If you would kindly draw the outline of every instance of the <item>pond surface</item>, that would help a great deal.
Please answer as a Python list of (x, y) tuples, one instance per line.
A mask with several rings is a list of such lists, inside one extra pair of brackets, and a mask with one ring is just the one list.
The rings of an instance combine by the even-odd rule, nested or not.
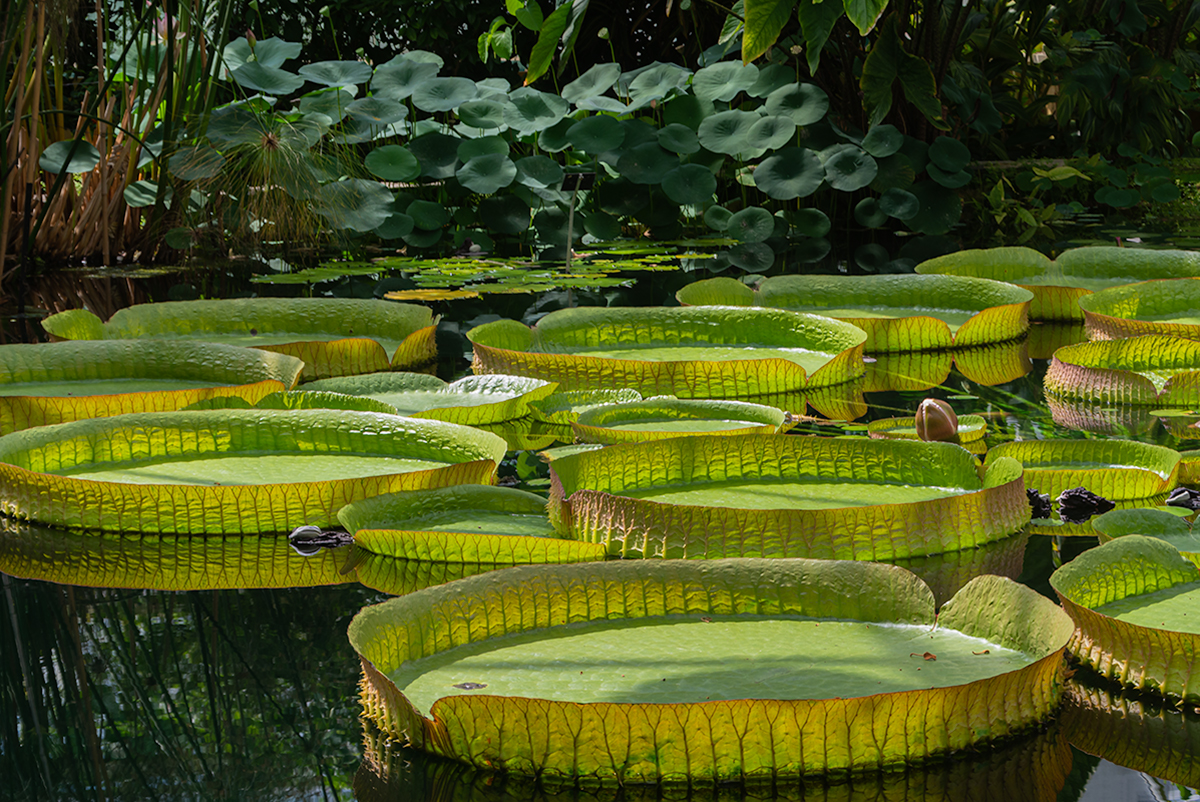
[[(11, 526), (0, 533), (0, 800), (397, 800), (401, 802), (498, 802), (502, 800), (658, 800), (658, 790), (631, 788), (616, 792), (576, 790), (489, 775), (382, 742), (371, 726), (361, 721), (357, 687), (362, 670), (345, 634), (350, 619), (361, 607), (386, 599), (388, 594), (350, 581), (339, 572), (345, 555), (328, 552), (306, 559), (254, 538), (219, 537), (184, 543), (167, 538), (108, 538), (76, 550), (68, 534), (24, 532)], [(935, 765), (827, 784), (818, 780), (761, 788), (703, 788), (667, 796), (700, 800), (1028, 800), (1106, 802), (1191, 799), (1200, 795), (1162, 777), (1200, 779), (1200, 713), (1159, 709), (1149, 700), (1110, 699), (1106, 688), (1081, 673), (1072, 681), (1062, 713), (1047, 728), (1010, 744)], [(956, 371), (932, 389), (867, 393), (865, 418), (841, 426), (804, 422), (795, 431), (807, 434), (863, 434), (868, 420), (910, 414), (927, 394), (948, 400), (960, 414), (979, 413), (989, 421), (988, 445), (1015, 439), (1104, 437), (1056, 424), (1040, 392), (1046, 360), (1034, 360), (1032, 373), (1004, 384), (984, 387)], [(1053, 598), (1047, 580), (1055, 566), (1095, 544), (1095, 539), (1033, 536), (1006, 554), (999, 569)], [(453, 379), (465, 371), (463, 332), (494, 314), (516, 318), (547, 301), (504, 297), (488, 312), (443, 301), (442, 378)], [(545, 475), (527, 453), (511, 452), (500, 472), (534, 491), (546, 489)], [(1200, 443), (1177, 438), (1154, 422), (1132, 437), (1185, 450)], [(646, 281), (663, 297), (697, 276), (664, 278)], [(147, 574), (161, 587), (231, 588), (181, 592), (114, 588), (146, 585)], [(1119, 425), (1120, 414), (1092, 417), (1097, 429)], [(316, 587), (236, 589), (273, 583)], [(1079, 330), (1040, 335), (1079, 339)]]

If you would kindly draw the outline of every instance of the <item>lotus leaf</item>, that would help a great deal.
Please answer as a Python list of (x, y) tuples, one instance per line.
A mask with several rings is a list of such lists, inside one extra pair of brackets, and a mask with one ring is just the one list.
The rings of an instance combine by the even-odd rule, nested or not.
[(885, 158), (898, 152), (903, 144), (903, 135), (895, 126), (888, 124), (874, 125), (864, 137), (860, 146), (869, 154), (877, 159)]
[(378, 97), (368, 97), (353, 101), (346, 108), (347, 115), (352, 118), (375, 126), (382, 127), (402, 120), (407, 117), (408, 111), (406, 107), (396, 101)]
[(579, 562), (606, 559), (602, 546), (558, 539), (546, 516), (546, 500), (540, 496), (510, 488), (468, 484), (438, 489), (395, 493), (372, 497), (347, 505), (337, 514), (343, 526), (355, 536), (355, 551), (347, 565), (362, 561), (369, 554), (414, 561), (461, 563), (498, 568), (514, 565)]
[(616, 83), (621, 73), (621, 65), (614, 63), (594, 64), (576, 79), (565, 85), (561, 91), (562, 98), (573, 104), (578, 104), (582, 101), (604, 94)]
[[(516, 163), (517, 172), (516, 181), (522, 185), (534, 188), (556, 188), (560, 186), (563, 178), (564, 172), (561, 166), (549, 157), (537, 155), (521, 158)], [(524, 223), (521, 230), (528, 229), (528, 209), (526, 207)]]
[(595, 115), (576, 122), (567, 130), (567, 141), (576, 149), (589, 154), (598, 154), (613, 150), (621, 146), (625, 138), (625, 128), (613, 117), (606, 115)]
[(310, 557), (298, 555), (283, 537), (254, 535), (201, 538), (179, 535), (84, 532), (59, 529), (0, 516), (0, 571), (17, 577), (77, 586), (184, 591), (201, 590), (304, 587), (335, 585), (352, 581), (340, 571), (349, 548), (331, 549)]
[(857, 146), (850, 144), (840, 144), (821, 154), (824, 161), (825, 177), (831, 187), (840, 191), (851, 192), (867, 187), (875, 178), (878, 168), (874, 158)]
[(327, 86), (342, 86), (362, 84), (369, 82), (373, 76), (373, 71), (370, 65), (361, 61), (340, 60), (342, 61), (323, 61), (301, 66), (298, 70), (300, 75), (313, 82)]
[(1030, 515), (1018, 462), (993, 459), (989, 472), (981, 483), (971, 454), (954, 444), (904, 441), (748, 435), (744, 436), (698, 436), (610, 446), (602, 450), (555, 459), (551, 464), (551, 517), (560, 533), (608, 545), (610, 552), (624, 556), (706, 558), (747, 556), (888, 560), (968, 548), (1009, 537), (1028, 521)]
[(464, 102), (457, 107), (456, 113), (463, 124), (473, 127), (486, 130), (502, 129), (506, 127), (505, 118), (506, 103), (497, 98), (485, 98)]
[(80, 341), (48, 344), (11, 344), (0, 347), (0, 435), (36, 426), (135, 412), (172, 411), (206, 398), (232, 396), (254, 403), (269, 393), (293, 387), (303, 368), (301, 360), (281, 354), (210, 343), (122, 341)]
[[(869, 436), (878, 439), (900, 439), (915, 440), (919, 438), (915, 417), (894, 417), (871, 421), (868, 425)], [(983, 439), (987, 432), (987, 424), (985, 419), (977, 415), (960, 415), (958, 419), (957, 433), (960, 444), (967, 446)]]
[(681, 155), (689, 155), (699, 152), (700, 145), (694, 129), (678, 123), (674, 123), (663, 126), (657, 133), (657, 143), (666, 150)]
[(476, 372), (527, 375), (559, 383), (563, 390), (632, 388), (646, 395), (672, 394), (682, 398), (726, 398), (753, 400), (793, 409), (786, 396), (809, 388), (846, 382), (862, 373), (861, 344), (865, 336), (858, 328), (816, 316), (766, 309), (701, 309), (683, 308), (579, 309), (559, 310), (543, 317), (533, 329), (515, 321), (501, 320), (475, 328), (467, 334), (474, 347)]
[(1200, 281), (1192, 278), (1164, 279), (1133, 283), (1101, 290), (1079, 299), (1079, 307), (1083, 310), (1088, 337), (1094, 340), (1106, 340), (1156, 334), (1200, 340)]
[(817, 238), (823, 238), (831, 231), (832, 223), (826, 214), (818, 209), (808, 208), (798, 210), (789, 216), (789, 223), (801, 234), (806, 237)]
[(1091, 520), (1092, 527), (1098, 535), (1102, 544), (1123, 536), (1141, 535), (1162, 540), (1174, 547), (1187, 559), (1200, 566), (1200, 533), (1194, 533), (1191, 525), (1180, 516), (1164, 509), (1114, 509)]
[(929, 235), (944, 235), (961, 219), (962, 203), (957, 192), (948, 190), (932, 181), (922, 181), (912, 185), (909, 190), (917, 199), (919, 206), (917, 213), (906, 221), (909, 228), (919, 233)]
[(354, 94), (344, 89), (323, 89), (300, 97), (298, 107), (303, 114), (321, 114), (329, 118), (331, 124), (339, 122), (346, 116), (346, 108), (354, 98)]
[(320, 185), (315, 194), (313, 207), (316, 212), (327, 219), (334, 228), (358, 231), (371, 231), (385, 222), (392, 212), (393, 193), (384, 185), (378, 182), (361, 179), (348, 179)]
[(749, 90), (758, 81), (759, 71), (756, 65), (726, 61), (707, 66), (697, 71), (692, 78), (692, 90), (696, 97), (709, 102), (716, 100), (727, 102), (733, 100), (738, 93)]
[(730, 263), (749, 273), (761, 273), (771, 268), (775, 260), (774, 250), (764, 242), (744, 242), (728, 250), (727, 255)]
[[(372, 300), (322, 298), (304, 299), (251, 298), (141, 304), (118, 311), (106, 324), (86, 310), (72, 310), (47, 317), (42, 323), (47, 332), (62, 339), (155, 340), (185, 339), (248, 346), (295, 356), (306, 362), (302, 379), (417, 367), (433, 360), (436, 355), (432, 314), (426, 307)], [(390, 364), (387, 354), (393, 352)]]
[(889, 188), (883, 192), (878, 202), (881, 210), (889, 216), (903, 221), (907, 221), (916, 215), (919, 211), (920, 204), (915, 195), (900, 188)]
[(41, 170), (56, 174), (64, 172), (71, 174), (87, 173), (96, 167), (102, 158), (99, 150), (92, 144), (82, 140), (76, 142), (71, 139), (51, 143), (39, 155), (38, 166)]
[(559, 96), (543, 92), (527, 87), (522, 87), (509, 94), (509, 104), (505, 109), (505, 121), (513, 129), (523, 135), (530, 135), (548, 128), (563, 119), (569, 110), (569, 104)]
[(461, 77), (432, 77), (427, 79), (413, 89), (411, 97), (414, 105), (421, 110), (434, 113), (451, 111), (463, 104), (476, 98), (478, 91), (473, 80)]
[(301, 88), (305, 84), (305, 79), (295, 74), (277, 67), (268, 66), (258, 61), (250, 61), (231, 71), (231, 76), (236, 83), (245, 88), (273, 96), (287, 95)]
[(775, 217), (765, 209), (753, 206), (741, 210), (731, 215), (726, 225), (725, 230), (727, 234), (740, 242), (761, 242), (773, 235), (775, 224)]
[(759, 114), (737, 110), (729, 110), (714, 114), (703, 119), (697, 130), (699, 144), (713, 152), (737, 156), (750, 149), (747, 140), (753, 125), (761, 119)]
[(664, 150), (655, 140), (635, 146), (624, 151), (617, 162), (616, 167), (623, 177), (636, 184), (660, 185), (667, 174), (679, 166), (679, 160), (677, 156)]
[(456, 151), (461, 143), (460, 138), (434, 131), (417, 136), (408, 141), (407, 146), (412, 155), (416, 157), (421, 167), (421, 175), (436, 180), (453, 177), (458, 160)]
[(872, 353), (960, 348), (1019, 338), (1028, 330), (1027, 309), (1033, 294), (1001, 282), (952, 276), (885, 275), (879, 276), (838, 276), (798, 275), (767, 278), (753, 291), (738, 280), (722, 277), (700, 281), (682, 288), (676, 297), (684, 305), (753, 305), (787, 309), (833, 317), (852, 324), (868, 333), (863, 352)]
[(478, 156), (494, 154), (508, 156), (511, 149), (509, 143), (503, 136), (495, 135), (489, 135), (463, 140), (459, 145), (456, 152), (458, 160), (465, 163)]
[[(1038, 594), (1000, 577), (978, 577), (945, 605), (934, 626), (934, 597), (915, 575), (893, 566), (801, 560), (740, 560), (705, 563), (600, 563), (515, 568), (394, 599), (359, 612), (350, 627), (350, 639), (364, 662), (364, 713), (392, 737), (405, 737), (416, 747), (492, 770), (617, 784), (745, 781), (887, 767), (926, 759), (1019, 731), (1052, 714), (1061, 693), (1061, 653), (1072, 629), (1066, 616)], [(612, 671), (579, 672), (549, 666), (552, 653), (573, 666), (576, 654), (590, 665), (603, 656), (620, 665), (625, 683)], [(508, 673), (496, 663), (512, 656)], [(937, 660), (921, 660), (922, 652), (937, 653)]]
[(1065, 399), (1080, 399), (1110, 406), (1146, 405), (1191, 407), (1200, 404), (1200, 345), (1194, 341), (1161, 335), (1148, 336), (1076, 344), (1063, 347), (1056, 351), (1044, 379), (1047, 394)]
[(667, 395), (643, 400), (597, 406), (582, 412), (571, 424), (576, 441), (586, 443), (604, 443), (635, 442), (688, 435), (711, 434), (727, 435), (742, 434), (779, 434), (787, 431), (794, 422), (793, 417), (776, 407), (733, 401), (686, 400)]
[(512, 183), (517, 176), (517, 167), (505, 154), (492, 153), (474, 157), (457, 169), (456, 176), (462, 186), (473, 192), (481, 194), (491, 194)]
[(1200, 570), (1165, 541), (1132, 534), (1091, 549), (1055, 571), (1050, 582), (1077, 627), (1067, 651), (1103, 676), (1129, 687), (1182, 699), (1191, 706), (1200, 702), (1200, 691), (1193, 676), (1200, 644), (1200, 616), (1196, 602), (1200, 594)]
[(780, 115), (763, 117), (751, 126), (748, 136), (748, 142), (752, 149), (747, 155), (753, 152), (754, 157), (768, 150), (774, 150), (790, 143), (795, 139), (796, 124), (789, 117)]
[(384, 180), (401, 182), (410, 181), (418, 177), (420, 173), (420, 166), (416, 158), (410, 151), (399, 145), (387, 145), (375, 149), (368, 154), (364, 161), (365, 166), (371, 173)]
[(200, 534), (283, 532), (305, 524), (329, 526), (337, 510), (350, 501), (386, 492), (491, 480), (505, 450), (503, 441), (493, 435), (457, 425), (375, 413), (319, 410), (218, 410), (136, 414), (38, 427), (0, 437), (0, 513), (51, 525), (108, 531)]
[(390, 405), (400, 414), (418, 418), (426, 418), (467, 425), (487, 424), (522, 417), (529, 413), (529, 403), (545, 398), (554, 392), (555, 384), (516, 376), (494, 375), (467, 377), (449, 384), (435, 377), (422, 374), (397, 373), (379, 373), (322, 380), (305, 385), (305, 389), (321, 390), (369, 397)]
[[(500, 233), (514, 235), (529, 230), (531, 210), (528, 204), (520, 198), (510, 195), (486, 198), (479, 204), (479, 219), (490, 228)], [(523, 159), (517, 163), (518, 179), (521, 183), (522, 165), (527, 160)]]
[(663, 190), (672, 201), (679, 204), (701, 205), (712, 198), (717, 186), (716, 178), (708, 168), (698, 164), (683, 164), (666, 173), (661, 182)]
[(790, 83), (780, 87), (767, 96), (765, 107), (767, 113), (773, 115), (784, 115), (790, 117), (797, 126), (806, 126), (818, 122), (825, 117), (829, 107), (829, 102), (827, 94), (814, 84), (800, 83)]

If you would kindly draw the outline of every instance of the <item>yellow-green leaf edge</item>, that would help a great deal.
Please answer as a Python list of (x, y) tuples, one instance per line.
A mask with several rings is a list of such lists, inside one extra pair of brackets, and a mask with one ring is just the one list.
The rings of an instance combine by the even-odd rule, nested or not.
[(637, 420), (741, 420), (755, 425), (706, 433), (716, 436), (730, 436), (742, 434), (784, 434), (794, 423), (794, 418), (789, 413), (775, 407), (738, 401), (722, 401), (691, 399), (679, 399), (672, 396), (659, 396), (639, 401), (599, 406), (585, 411), (571, 425), (576, 442), (609, 444), (640, 441), (700, 434), (668, 430), (633, 430), (613, 428), (613, 423), (626, 423)]
[(1145, 281), (1106, 289), (1080, 299), (1079, 304), (1084, 313), (1087, 334), (1091, 340), (1108, 340), (1156, 334), (1195, 340), (1200, 338), (1200, 325), (1149, 320), (1145, 318), (1170, 314), (1197, 308), (1200, 304), (1200, 281), (1192, 278)]
[[(1029, 440), (1004, 443), (989, 449), (984, 466), (1004, 457), (1014, 458), (1024, 466), (1025, 485), (1055, 498), (1065, 490), (1081, 486), (1114, 502), (1148, 499), (1167, 493), (1177, 485), (1180, 460), (1179, 453), (1170, 448), (1127, 440), (1107, 439), (1103, 440)], [(1077, 462), (1080, 467), (1046, 468), (1038, 467), (1047, 463), (1069, 465)], [(1089, 463), (1128, 466), (1102, 468), (1088, 467)]]
[[(1200, 343), (1187, 339), (1159, 334), (1075, 344), (1061, 348), (1055, 353), (1044, 379), (1046, 391), (1060, 397), (1092, 400), (1108, 405), (1192, 406), (1200, 404), (1200, 368), (1200, 353)], [(1145, 373), (1172, 372), (1160, 391)]]

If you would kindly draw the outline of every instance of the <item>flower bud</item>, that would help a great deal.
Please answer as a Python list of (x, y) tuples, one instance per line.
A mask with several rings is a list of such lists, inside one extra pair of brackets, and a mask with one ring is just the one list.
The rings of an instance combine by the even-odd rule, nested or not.
[(917, 433), (919, 440), (928, 441), (959, 442), (958, 429), (958, 419), (956, 414), (949, 404), (938, 399), (928, 398), (921, 402), (916, 412), (915, 423)]

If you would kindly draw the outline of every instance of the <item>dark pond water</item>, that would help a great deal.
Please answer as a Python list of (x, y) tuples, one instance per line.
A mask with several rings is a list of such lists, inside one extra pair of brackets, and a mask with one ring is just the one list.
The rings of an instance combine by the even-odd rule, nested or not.
[[(224, 588), (274, 582), (286, 585), (340, 581), (327, 566), (293, 554), (280, 539), (218, 538), (204, 541), (110, 537), (80, 549), (78, 536), (6, 523), (0, 534), (0, 800), (222, 800), (226, 799), (442, 801), (659, 799), (655, 789), (625, 789), (621, 794), (550, 787), (483, 774), (383, 743), (361, 718), (357, 695), (360, 667), (345, 630), (357, 610), (388, 597), (385, 591), (352, 583), (315, 587), (165, 591), (129, 589), (187, 581), (191, 587)], [(1200, 714), (1157, 708), (1151, 700), (1122, 698), (1080, 673), (1072, 683), (1062, 712), (1046, 729), (998, 749), (969, 754), (943, 764), (832, 783), (791, 784), (773, 788), (705, 788), (665, 793), (670, 799), (969, 800), (1045, 800), (1101, 802), (1192, 799), (1200, 795), (1182, 783), (1200, 784)], [(1091, 433), (1058, 425), (1041, 394), (1041, 378), (1052, 347), (1081, 337), (1081, 331), (1039, 329), (1023, 345), (1000, 349), (959, 370), (946, 365), (902, 366), (912, 385), (932, 389), (884, 390), (837, 401), (865, 414), (854, 423), (836, 428), (809, 423), (800, 430), (825, 434), (861, 430), (870, 419), (907, 414), (928, 394), (948, 400), (961, 413), (983, 413), (989, 421), (989, 444), (1038, 437), (1103, 437), (1106, 431), (1187, 450), (1200, 442), (1178, 439), (1154, 420), (1096, 416)], [(1034, 534), (954, 560), (909, 564), (945, 598), (975, 573), (1005, 573), (1050, 596), (1047, 578), (1054, 568), (1096, 541)], [(520, 318), (566, 303), (628, 303), (632, 287), (496, 297), (493, 302), (442, 302), (443, 379), (464, 371), (462, 331), (492, 314)], [(645, 273), (635, 286), (638, 296), (664, 298), (699, 275)], [(501, 473), (517, 476), (530, 490), (544, 487), (544, 477), (528, 456), (512, 452)], [(400, 572), (413, 585), (429, 577)], [(896, 382), (880, 374), (876, 386)]]

